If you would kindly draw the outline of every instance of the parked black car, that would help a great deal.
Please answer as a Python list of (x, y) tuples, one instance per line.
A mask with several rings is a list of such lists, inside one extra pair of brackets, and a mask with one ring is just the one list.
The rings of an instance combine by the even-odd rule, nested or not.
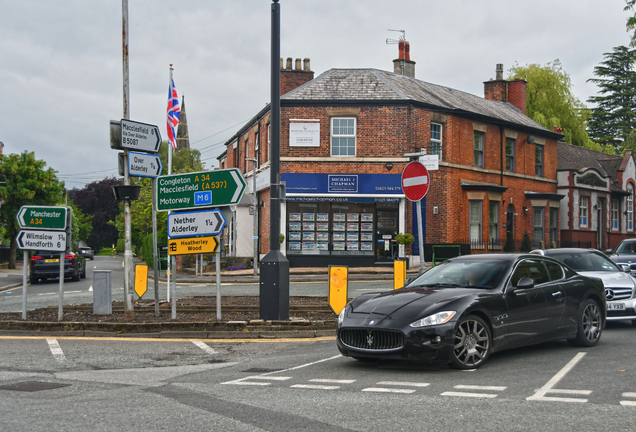
[[(40, 251), (34, 251), (31, 257), (31, 283), (36, 284), (48, 278), (59, 278), (60, 274), (60, 252)], [(86, 278), (86, 260), (73, 243), (71, 250), (64, 251), (64, 278), (70, 278), (74, 281), (78, 281), (82, 278)]]
[(360, 295), (343, 309), (338, 318), (337, 344), (341, 354), (358, 359), (408, 359), (445, 363), (460, 369), (472, 369), (481, 366), (492, 352), (557, 339), (566, 339), (571, 345), (591, 347), (599, 341), (606, 320), (606, 302), (602, 280), (581, 275), (558, 261), (540, 255), (518, 254), (480, 254), (454, 258), (435, 266), (401, 289), (386, 292)]
[(79, 247), (79, 253), (85, 257), (87, 259), (93, 260), (94, 258), (94, 252), (92, 248), (88, 247)]

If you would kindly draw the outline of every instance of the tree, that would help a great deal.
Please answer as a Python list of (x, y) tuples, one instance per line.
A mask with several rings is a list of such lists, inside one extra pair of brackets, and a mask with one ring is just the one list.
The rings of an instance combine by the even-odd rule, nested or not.
[(86, 241), (91, 233), (93, 228), (92, 225), (92, 216), (84, 214), (84, 212), (80, 209), (71, 201), (67, 204), (72, 208), (72, 216), (73, 214), (71, 232), (73, 241), (78, 243), (81, 240)]
[(46, 169), (46, 161), (36, 160), (34, 152), (25, 151), (21, 154), (0, 155), (0, 175), (3, 179), (3, 183), (0, 183), (0, 198), (2, 202), (0, 206), (0, 224), (3, 228), (4, 237), (10, 239), (10, 253), (9, 268), (15, 269), (15, 256), (17, 248), (16, 236), (19, 230), (16, 218), (19, 209), (24, 205), (59, 205), (63, 202), (64, 190), (64, 183), (59, 181), (55, 175), (56, 171), (51, 168)]
[(113, 186), (122, 184), (121, 180), (114, 178), (108, 178), (88, 184), (84, 188), (80, 189), (75, 188), (69, 191), (69, 197), (78, 208), (85, 214), (91, 217), (92, 226), (92, 230), (86, 239), (87, 244), (97, 251), (104, 247), (110, 247), (117, 242), (118, 236), (118, 229), (110, 222), (115, 220), (120, 211), (119, 204), (115, 199), (112, 188)]
[[(628, 32), (632, 31), (636, 29), (636, 13), (627, 18), (626, 28)], [(634, 11), (635, 3), (636, 5), (636, 0), (626, 0), (626, 6), (624, 7), (624, 11)], [(634, 32), (631, 37), (631, 41), (630, 46), (632, 47), (636, 47), (636, 32)]]
[[(177, 151), (173, 151), (172, 160), (172, 173), (182, 173), (203, 171), (204, 169), (200, 159), (200, 151), (187, 148)], [(163, 166), (162, 175), (168, 175), (168, 156), (169, 142), (162, 142), (160, 147), (159, 154)]]
[(594, 75), (599, 78), (591, 78), (587, 81), (594, 83), (599, 87), (599, 96), (589, 97), (588, 102), (597, 104), (592, 110), (588, 125), (590, 136), (603, 146), (610, 146), (618, 152), (624, 151), (627, 138), (636, 126), (636, 73), (633, 69), (636, 62), (636, 50), (623, 46), (618, 46), (610, 53), (604, 53), (604, 61), (594, 68)]
[(562, 128), (566, 141), (575, 145), (598, 149), (588, 135), (586, 128), (586, 121), (589, 116), (589, 112), (583, 103), (572, 94), (570, 77), (563, 69), (558, 59), (543, 66), (536, 64), (522, 66), (516, 65), (509, 70), (510, 79), (522, 79), (527, 81), (526, 95), (527, 99), (527, 115), (535, 121), (550, 130), (555, 126)]

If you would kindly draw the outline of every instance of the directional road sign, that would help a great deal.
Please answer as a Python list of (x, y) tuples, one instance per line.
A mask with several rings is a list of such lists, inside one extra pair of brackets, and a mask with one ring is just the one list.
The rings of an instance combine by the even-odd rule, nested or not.
[(402, 174), (402, 186), (405, 196), (412, 201), (419, 201), (427, 194), (430, 182), (429, 181), (429, 176), (428, 171), (424, 165), (417, 161), (409, 163), (405, 168)]
[(121, 130), (121, 146), (122, 148), (153, 153), (157, 153), (159, 150), (161, 142), (161, 137), (158, 126), (122, 119), (120, 124)]
[(35, 250), (42, 251), (63, 252), (66, 250), (66, 239), (67, 235), (65, 231), (39, 230), (20, 230), (16, 238), (19, 250)]
[(168, 255), (183, 255), (192, 254), (211, 253), (216, 252), (219, 243), (215, 236), (210, 236), (206, 237), (181, 238), (177, 239), (168, 239)]
[(128, 154), (128, 165), (129, 175), (133, 176), (157, 178), (160, 175), (163, 167), (159, 156), (143, 153), (129, 151)]
[(17, 220), (20, 228), (34, 228), (39, 229), (62, 230), (66, 229), (67, 225), (67, 208), (60, 206), (28, 206), (22, 206), (17, 215)]
[(241, 172), (235, 168), (228, 169), (163, 176), (158, 177), (157, 198), (157, 210), (162, 211), (195, 209), (200, 208), (225, 206), (235, 204), (239, 202), (246, 188), (246, 183)]
[(220, 210), (209, 210), (198, 212), (187, 212), (173, 213), (168, 216), (168, 237), (172, 238), (208, 235), (216, 235), (221, 233), (226, 221)]

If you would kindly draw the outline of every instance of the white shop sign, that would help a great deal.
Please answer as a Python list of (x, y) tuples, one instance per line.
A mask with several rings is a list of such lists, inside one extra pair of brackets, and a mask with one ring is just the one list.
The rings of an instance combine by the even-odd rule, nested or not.
[(301, 123), (297, 122), (296, 123), (290, 122), (290, 147), (320, 147), (320, 122), (311, 122), (313, 123), (305, 122)]

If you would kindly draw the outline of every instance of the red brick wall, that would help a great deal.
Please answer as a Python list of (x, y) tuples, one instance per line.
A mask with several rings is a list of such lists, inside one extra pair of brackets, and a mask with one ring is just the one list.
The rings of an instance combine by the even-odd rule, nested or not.
[(508, 101), (513, 105), (521, 110), (523, 114), (526, 114), (526, 86), (527, 82), (520, 79), (516, 79), (508, 82)]

